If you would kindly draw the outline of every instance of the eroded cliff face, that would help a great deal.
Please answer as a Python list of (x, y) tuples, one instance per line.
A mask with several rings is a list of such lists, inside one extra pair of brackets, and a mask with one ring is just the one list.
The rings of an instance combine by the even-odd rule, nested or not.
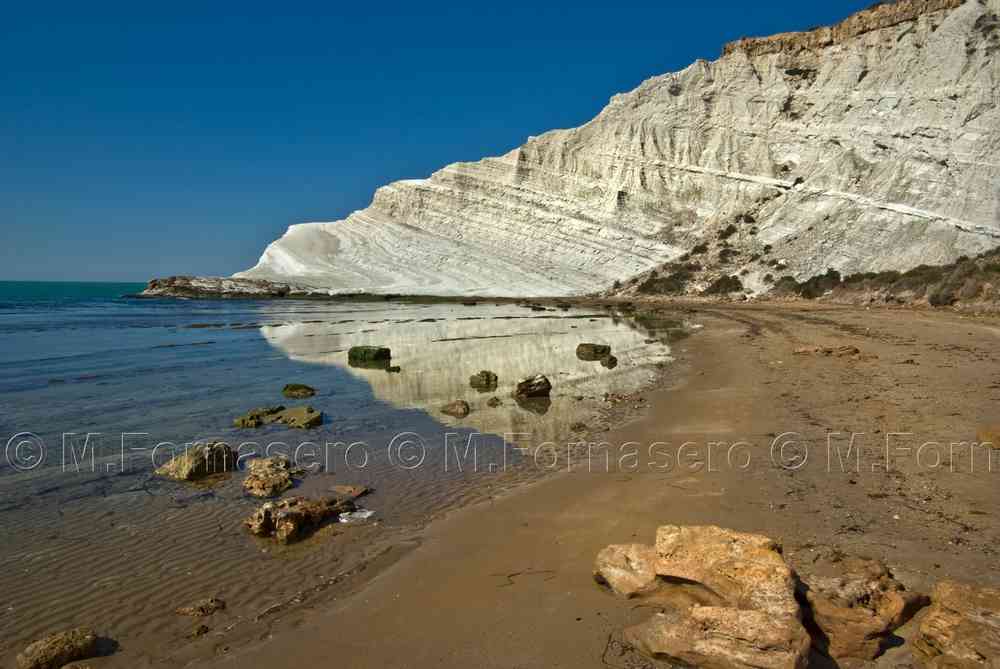
[(733, 42), (715, 62), (698, 61), (681, 72), (651, 78), (629, 93), (615, 96), (597, 117), (580, 128), (548, 132), (501, 157), (448, 166), (427, 179), (394, 183), (378, 190), (370, 206), (340, 222), (296, 225), (268, 247), (257, 266), (239, 276), (296, 282), (346, 292), (509, 295), (570, 294), (597, 291), (681, 257), (710, 239), (716, 242), (702, 262), (716, 272), (737, 275), (748, 290), (767, 291), (766, 275), (778, 273), (804, 279), (832, 267), (844, 274), (946, 262), (1000, 245), (1000, 115), (997, 103), (1000, 74), (1000, 0), (911, 0), (864, 11), (833, 27)]

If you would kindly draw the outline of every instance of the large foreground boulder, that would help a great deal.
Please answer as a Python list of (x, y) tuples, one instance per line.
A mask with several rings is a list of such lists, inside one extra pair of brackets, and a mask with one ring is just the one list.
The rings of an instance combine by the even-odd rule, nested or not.
[(818, 632), (815, 636), (817, 650), (837, 660), (849, 658), (861, 660), (873, 660), (887, 648), (893, 631), (909, 620), (928, 600), (923, 594), (909, 591), (897, 581), (885, 565), (875, 560), (847, 557), (833, 562), (821, 560), (808, 565), (808, 573), (800, 572), (799, 594), (807, 602), (805, 616)]
[[(799, 669), (805, 665), (811, 639), (800, 621), (800, 611), (795, 598), (794, 575), (782, 556), (780, 546), (768, 537), (732, 531), (714, 526), (667, 526), (658, 528), (655, 547), (633, 544), (607, 547), (599, 553), (595, 568), (595, 579), (621, 595), (671, 603), (665, 611), (642, 623), (624, 630), (624, 641), (646, 655), (678, 664), (719, 669), (748, 669), (752, 667)], [(700, 596), (674, 597), (672, 589), (700, 589)]]
[(952, 581), (944, 581), (937, 584), (932, 594), (932, 604), (921, 623), (917, 637), (913, 641), (914, 655), (924, 666), (933, 669), (1000, 669), (1000, 589), (977, 588)]
[(227, 444), (220, 442), (211, 443), (197, 443), (155, 470), (156, 475), (181, 481), (195, 481), (206, 477), (231, 471), (236, 468), (236, 455)]
[(34, 642), (18, 655), (16, 659), (18, 669), (57, 669), (73, 662), (94, 657), (99, 654), (98, 638), (95, 632), (87, 628), (81, 627), (75, 629), (54, 634)]
[(257, 536), (272, 538), (281, 544), (288, 544), (306, 538), (329, 520), (337, 517), (342, 513), (352, 512), (356, 507), (351, 499), (310, 499), (302, 497), (291, 497), (278, 501), (265, 503), (243, 522), (251, 533)]
[(798, 619), (799, 607), (794, 595), (795, 587), (793, 572), (782, 556), (780, 544), (766, 536), (739, 532), (714, 526), (680, 526), (669, 525), (658, 528), (656, 537), (657, 571), (660, 575), (689, 580), (701, 583), (724, 599), (731, 606), (745, 610), (763, 610), (777, 617), (789, 616)]

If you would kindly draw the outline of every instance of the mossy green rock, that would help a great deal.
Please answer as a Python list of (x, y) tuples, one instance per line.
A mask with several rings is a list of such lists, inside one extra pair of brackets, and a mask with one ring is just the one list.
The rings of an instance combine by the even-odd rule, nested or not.
[(374, 346), (356, 346), (350, 348), (348, 352), (348, 361), (351, 363), (368, 363), (382, 361), (389, 361), (391, 358), (391, 351), (389, 348)]
[(98, 637), (93, 630), (83, 627), (55, 634), (30, 644), (16, 659), (18, 669), (57, 669), (75, 661), (91, 658), (98, 655)]
[(282, 391), (283, 396), (290, 399), (305, 399), (313, 396), (316, 394), (316, 390), (310, 386), (303, 384), (294, 383), (285, 385)]

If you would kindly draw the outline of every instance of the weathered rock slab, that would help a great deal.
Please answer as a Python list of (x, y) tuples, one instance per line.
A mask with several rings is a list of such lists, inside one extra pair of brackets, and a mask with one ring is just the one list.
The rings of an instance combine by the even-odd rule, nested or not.
[(909, 620), (915, 612), (927, 603), (927, 598), (919, 593), (909, 591), (895, 579), (887, 567), (879, 561), (849, 557), (832, 564), (814, 563), (808, 567), (813, 573), (800, 573), (799, 593), (807, 602), (806, 617), (820, 632), (816, 639), (817, 650), (837, 660), (849, 658), (861, 660), (873, 660), (888, 647), (892, 632)]
[(1000, 589), (978, 588), (953, 581), (944, 581), (937, 584), (931, 596), (932, 604), (921, 622), (918, 634), (912, 643), (915, 657), (928, 669), (1000, 669)]
[(667, 606), (665, 611), (624, 631), (624, 641), (649, 656), (683, 665), (724, 669), (772, 668), (777, 669), (798, 669), (805, 666), (811, 643), (808, 633), (801, 623), (799, 607), (794, 595), (794, 575), (782, 556), (780, 546), (768, 537), (709, 526), (666, 526), (658, 528), (655, 547), (636, 544), (609, 546), (600, 552), (595, 565), (594, 578), (620, 595)]
[(729, 607), (695, 606), (686, 611), (670, 611), (654, 615), (650, 620), (625, 630), (624, 637), (627, 642), (647, 655), (693, 667), (709, 669), (801, 669), (805, 667), (810, 645), (809, 636), (801, 625), (775, 619), (769, 612), (755, 610), (745, 610)]
[(235, 419), (234, 426), (238, 428), (256, 428), (272, 424), (283, 424), (291, 428), (304, 429), (309, 429), (322, 425), (323, 413), (309, 406), (299, 406), (288, 408), (281, 406), (253, 408), (246, 414)]

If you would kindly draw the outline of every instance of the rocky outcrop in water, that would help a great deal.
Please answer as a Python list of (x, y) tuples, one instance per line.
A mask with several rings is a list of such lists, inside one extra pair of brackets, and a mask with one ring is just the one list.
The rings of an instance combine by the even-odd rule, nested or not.
[(234, 426), (238, 428), (258, 428), (266, 425), (277, 424), (282, 424), (292, 428), (303, 429), (310, 429), (322, 425), (323, 413), (309, 406), (300, 406), (288, 408), (280, 406), (254, 408), (245, 414), (234, 419)]
[(292, 468), (288, 458), (280, 455), (250, 460), (247, 464), (247, 474), (242, 484), (244, 491), (253, 496), (260, 497), (274, 497), (293, 487)]
[(310, 499), (302, 497), (291, 497), (277, 501), (265, 503), (243, 522), (251, 533), (259, 537), (272, 538), (279, 543), (288, 544), (304, 539), (313, 533), (328, 521), (336, 518), (342, 513), (346, 513), (356, 510), (352, 500), (343, 498), (319, 499)]
[(195, 444), (154, 471), (158, 475), (164, 477), (182, 481), (195, 481), (206, 477), (231, 471), (236, 468), (236, 455), (227, 444), (219, 442), (204, 444)]
[(32, 643), (19, 654), (16, 659), (18, 669), (58, 669), (72, 662), (97, 656), (99, 651), (98, 638), (95, 632), (88, 628), (81, 627), (67, 631), (54, 634)]
[(801, 281), (834, 268), (843, 274), (906, 269), (979, 253), (1000, 243), (999, 167), (1000, 123), (996, 93), (1000, 76), (1000, 0), (904, 0), (867, 9), (832, 27), (737, 41), (724, 47), (722, 58), (649, 79), (630, 92), (615, 96), (597, 118), (578, 128), (548, 132), (501, 156), (447, 166), (428, 178), (394, 183), (377, 190), (370, 206), (339, 222), (295, 225), (266, 249), (256, 266), (238, 277), (323, 287), (335, 292), (513, 295), (567, 294), (595, 291), (648, 272), (684, 257), (683, 267), (654, 277), (687, 292), (765, 291), (784, 274)]

